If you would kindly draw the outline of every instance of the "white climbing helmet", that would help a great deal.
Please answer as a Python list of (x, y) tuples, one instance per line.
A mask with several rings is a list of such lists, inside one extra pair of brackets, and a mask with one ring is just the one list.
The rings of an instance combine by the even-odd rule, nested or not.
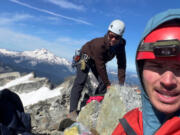
[(124, 32), (125, 28), (125, 25), (123, 21), (119, 20), (115, 20), (111, 22), (108, 28), (108, 30), (118, 35), (122, 36)]

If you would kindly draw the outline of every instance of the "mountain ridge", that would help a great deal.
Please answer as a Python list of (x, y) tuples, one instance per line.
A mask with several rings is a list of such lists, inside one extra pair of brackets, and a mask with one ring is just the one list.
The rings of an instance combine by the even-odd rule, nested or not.
[(32, 58), (39, 60), (46, 61), (47, 63), (47, 61), (51, 63), (60, 64), (65, 65), (70, 67), (71, 65), (71, 63), (64, 58), (59, 58), (61, 57), (56, 56), (52, 53), (50, 53), (47, 49), (41, 48), (43, 49), (37, 49), (33, 51), (15, 52), (17, 51), (9, 51), (5, 49), (0, 49), (0, 54), (2, 54), (7, 56), (11, 56), (18, 57), (16, 56), (26, 57), (28, 59), (34, 59)]
[[(36, 76), (49, 78), (48, 79), (55, 85), (57, 85), (63, 82), (65, 78), (75, 75), (75, 72), (71, 66), (71, 62), (70, 62), (64, 58), (63, 58), (56, 56), (52, 53), (47, 50), (48, 49), (37, 49), (33, 51), (27, 51), (21, 52), (13, 51), (9, 51), (5, 49), (0, 49), (0, 73), (9, 72), (19, 72), (22, 74), (31, 73), (29, 72), (34, 72)], [(135, 72), (131, 72), (127, 71), (126, 74), (126, 79), (125, 81), (127, 85), (134, 86), (140, 86), (140, 85), (137, 74)], [(111, 82), (114, 83), (118, 83), (117, 72), (116, 70), (109, 69), (108, 72), (108, 76)]]
[(45, 49), (38, 49), (34, 51), (27, 51), (21, 52), (9, 51), (5, 49), (0, 49), (0, 64), (1, 68), (0, 73), (3, 73), (9, 71), (16, 71), (21, 73), (22, 74), (31, 73), (29, 72), (34, 72), (37, 76), (42, 77), (47, 77), (52, 83), (56, 85), (63, 82), (65, 78), (70, 76), (74, 75), (74, 72), (71, 66), (71, 63), (64, 58), (59, 58), (61, 57), (56, 56)]

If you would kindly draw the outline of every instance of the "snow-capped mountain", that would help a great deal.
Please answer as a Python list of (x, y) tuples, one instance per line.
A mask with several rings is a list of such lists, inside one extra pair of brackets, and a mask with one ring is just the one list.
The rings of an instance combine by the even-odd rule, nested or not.
[[(46, 77), (52, 82), (56, 84), (63, 83), (64, 79), (70, 76), (74, 75), (74, 73), (71, 67), (71, 63), (64, 58), (61, 58), (56, 56), (52, 53), (45, 49), (39, 49), (32, 51), (17, 52), (13, 51), (9, 51), (4, 49), (0, 49), (0, 73), (11, 72), (17, 71), (21, 73), (26, 73), (35, 72), (36, 75), (42, 77)], [(126, 75), (126, 84), (130, 85), (131, 86), (140, 86), (140, 84), (136, 73), (132, 72), (127, 72)], [(112, 71), (108, 71), (108, 75), (111, 82), (114, 83), (118, 83), (117, 72), (116, 70), (110, 70)]]
[(20, 63), (22, 61), (26, 59), (32, 59), (32, 60), (36, 59), (38, 61), (42, 61), (54, 64), (58, 64), (65, 65), (68, 67), (71, 67), (71, 63), (64, 58), (61, 58), (56, 56), (52, 53), (51, 53), (46, 49), (37, 49), (33, 51), (29, 51), (19, 52), (9, 51), (5, 49), (0, 49), (0, 54), (2, 54), (6, 56), (21, 57), (23, 58), (18, 61), (16, 59), (16, 63)]
[(5, 72), (17, 71), (21, 73), (24, 73), (35, 72), (36, 75), (42, 77), (46, 77), (51, 81), (56, 84), (61, 83), (65, 78), (74, 74), (72, 69), (71, 67), (71, 63), (67, 60), (65, 58), (61, 58), (57, 56), (45, 49), (39, 49), (32, 51), (17, 52), (13, 51), (9, 51), (5, 49), (0, 49), (0, 73)]

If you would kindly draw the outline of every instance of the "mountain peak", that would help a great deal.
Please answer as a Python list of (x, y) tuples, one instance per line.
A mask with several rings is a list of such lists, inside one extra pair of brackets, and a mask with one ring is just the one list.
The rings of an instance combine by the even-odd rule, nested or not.
[(26, 51), (22, 52), (22, 55), (27, 57), (27, 56), (34, 59), (45, 61), (47, 61), (51, 63), (58, 63), (56, 62), (55, 61), (56, 56), (48, 51), (49, 50), (43, 49), (37, 49), (33, 51)]
[(26, 57), (28, 59), (32, 59), (40, 61), (45, 61), (49, 63), (60, 64), (62, 64), (70, 67), (71, 63), (67, 60), (65, 58), (61, 58), (57, 56), (56, 56), (52, 53), (47, 50), (48, 49), (43, 48), (41, 49), (37, 49), (33, 51), (15, 52), (17, 51), (9, 51), (5, 49), (0, 49), (0, 53), (4, 55), (13, 56), (22, 57)]
[(47, 53), (50, 53), (47, 49), (43, 48), (41, 49), (37, 49), (32, 52), (36, 52)]

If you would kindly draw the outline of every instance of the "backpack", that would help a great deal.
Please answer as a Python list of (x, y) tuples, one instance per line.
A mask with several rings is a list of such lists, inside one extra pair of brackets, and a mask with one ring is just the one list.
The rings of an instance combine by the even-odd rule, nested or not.
[(31, 132), (31, 121), (30, 114), (26, 114), (24, 111), (23, 105), (21, 101), (21, 100), (17, 94), (7, 89), (5, 89), (0, 91), (0, 134), (3, 135), (19, 135), (17, 134), (26, 135), (33, 135), (29, 132)]
[(81, 58), (81, 50), (79, 48), (77, 51), (76, 49), (74, 56), (73, 57), (72, 64), (72, 68), (75, 68), (80, 60)]

